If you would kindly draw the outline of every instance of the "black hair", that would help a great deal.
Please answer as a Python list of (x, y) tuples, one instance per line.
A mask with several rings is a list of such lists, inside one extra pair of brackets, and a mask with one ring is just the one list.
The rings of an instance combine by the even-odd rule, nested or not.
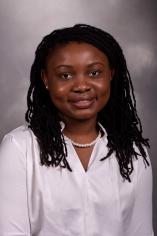
[(108, 58), (111, 68), (114, 68), (114, 75), (111, 84), (111, 92), (109, 100), (107, 104), (98, 115), (98, 122), (106, 129), (108, 136), (108, 154), (100, 160), (102, 161), (109, 157), (114, 152), (118, 161), (121, 175), (125, 179), (131, 181), (130, 176), (133, 170), (133, 159), (138, 159), (138, 156), (142, 156), (144, 160), (145, 165), (149, 165), (146, 152), (145, 147), (149, 147), (148, 139), (144, 139), (142, 136), (142, 127), (141, 122), (137, 114), (136, 103), (133, 86), (129, 72), (127, 68), (126, 61), (121, 48), (115, 39), (108, 33), (102, 30), (92, 26), (84, 24), (77, 24), (71, 27), (55, 30), (51, 33), (43, 38), (36, 51), (34, 63), (32, 64), (30, 76), (30, 86), (28, 91), (27, 100), (28, 108), (26, 114), (26, 120), (37, 138), (40, 149), (40, 159), (42, 165), (51, 166), (60, 166), (63, 168), (67, 168), (70, 172), (72, 170), (67, 160), (67, 150), (63, 134), (61, 130), (60, 119), (58, 115), (57, 109), (52, 102), (41, 77), (41, 73), (46, 67), (48, 57), (57, 46), (66, 44), (72, 41), (89, 43), (103, 52)]

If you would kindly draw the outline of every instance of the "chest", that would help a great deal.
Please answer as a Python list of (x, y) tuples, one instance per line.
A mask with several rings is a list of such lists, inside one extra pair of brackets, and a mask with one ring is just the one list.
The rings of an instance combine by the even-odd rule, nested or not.
[(81, 164), (85, 171), (87, 171), (89, 162), (90, 160), (93, 149), (93, 147), (81, 148), (79, 148), (75, 147), (76, 154), (78, 155), (75, 157), (79, 159)]
[[(62, 229), (68, 233), (64, 235), (85, 235), (86, 229), (94, 231), (91, 235), (95, 235), (94, 232), (101, 236), (101, 232), (105, 233), (108, 226), (113, 225), (113, 223), (118, 230), (120, 226), (120, 219), (123, 219), (133, 206), (133, 189), (131, 185), (127, 187), (127, 191), (122, 188), (120, 190), (115, 178), (113, 182), (113, 177), (111, 173), (107, 172), (108, 168), (104, 164), (104, 168), (100, 168), (98, 172), (82, 172), (74, 168), (72, 173), (66, 171), (65, 169), (61, 171), (57, 168), (54, 172), (46, 171), (42, 174), (42, 183), (40, 183), (41, 189), (32, 188), (33, 193), (29, 196), (36, 196), (35, 203), (32, 208), (32, 217), (31, 224), (38, 225), (42, 225), (43, 235), (51, 231), (57, 233), (53, 235), (62, 235)], [(93, 228), (91, 228), (91, 222), (93, 222)]]
[[(28, 194), (28, 201), (31, 226), (34, 233), (37, 224), (38, 230), (42, 232), (42, 236), (47, 234), (48, 232), (52, 232), (56, 235), (66, 235), (70, 236), (77, 235), (87, 235), (86, 230), (90, 231), (88, 235), (107, 235), (114, 230), (116, 230), (114, 235), (122, 235), (119, 231), (119, 227), (121, 227), (120, 220), (125, 218), (129, 213), (134, 203), (134, 181), (130, 184), (122, 181), (119, 172), (119, 167), (116, 158), (108, 159), (102, 162), (99, 160), (106, 154), (100, 148), (96, 147), (95, 150), (88, 150), (89, 152), (83, 154), (75, 150), (70, 145), (68, 149), (69, 152), (68, 161), (73, 171), (71, 172), (64, 168), (48, 168), (37, 164), (33, 164), (32, 173), (26, 176), (32, 177), (26, 181), (29, 183)], [(38, 155), (35, 155), (37, 163), (38, 163)], [(112, 224), (116, 227), (112, 228), (108, 229)], [(88, 171), (84, 171), (86, 167)], [(30, 166), (27, 170), (30, 171)]]

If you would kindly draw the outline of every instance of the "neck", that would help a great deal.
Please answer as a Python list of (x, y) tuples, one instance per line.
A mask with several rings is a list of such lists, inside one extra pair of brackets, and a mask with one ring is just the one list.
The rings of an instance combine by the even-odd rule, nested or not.
[(65, 122), (65, 129), (63, 131), (64, 134), (75, 141), (83, 143), (85, 142), (86, 143), (90, 142), (96, 138), (98, 134), (96, 122), (96, 118), (92, 118), (94, 119), (86, 120), (65, 120), (63, 119), (64, 124)]

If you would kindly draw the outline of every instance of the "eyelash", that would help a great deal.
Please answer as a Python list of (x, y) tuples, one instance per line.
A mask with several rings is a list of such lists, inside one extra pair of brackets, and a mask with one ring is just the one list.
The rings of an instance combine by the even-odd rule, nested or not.
[[(71, 79), (73, 75), (71, 74), (73, 73), (67, 73), (69, 72), (65, 73), (62, 73), (58, 76), (62, 79), (67, 80)], [(70, 78), (64, 77), (66, 76), (70, 76)]]
[[(72, 73), (66, 72), (64, 73), (59, 74), (59, 77), (64, 80), (70, 80), (74, 75)], [(101, 73), (102, 75), (102, 71), (100, 70), (94, 70), (88, 73), (89, 77), (94, 77), (95, 78), (100, 76)], [(94, 73), (96, 74), (93, 74)]]
[[(89, 73), (90, 77), (99, 77), (102, 72), (101, 70), (94, 70)], [(95, 74), (93, 76), (93, 73), (97, 73)]]

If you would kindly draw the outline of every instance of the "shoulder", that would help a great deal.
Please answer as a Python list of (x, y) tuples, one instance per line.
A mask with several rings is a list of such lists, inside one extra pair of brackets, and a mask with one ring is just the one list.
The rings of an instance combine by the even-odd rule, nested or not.
[(27, 124), (20, 126), (7, 133), (4, 137), (10, 136), (14, 137), (18, 139), (18, 138), (22, 139), (20, 138), (25, 138), (31, 134), (29, 133), (33, 132), (31, 131)]
[(152, 169), (151, 160), (149, 155), (148, 150), (144, 145), (143, 148), (146, 154), (146, 155), (145, 159), (141, 154), (137, 146), (134, 146), (134, 150), (138, 153), (138, 158), (133, 160), (133, 168), (134, 166), (133, 176), (136, 175), (137, 187), (138, 187), (140, 182), (142, 184), (148, 187), (147, 188), (151, 187), (152, 189), (152, 177), (153, 179), (152, 173)]
[(1, 143), (0, 148), (2, 150), (6, 149), (10, 149), (10, 151), (15, 148), (23, 153), (26, 151), (26, 146), (27, 148), (28, 143), (30, 143), (32, 139), (36, 139), (35, 135), (33, 133), (26, 123), (25, 125), (19, 127), (11, 131), (5, 135)]

